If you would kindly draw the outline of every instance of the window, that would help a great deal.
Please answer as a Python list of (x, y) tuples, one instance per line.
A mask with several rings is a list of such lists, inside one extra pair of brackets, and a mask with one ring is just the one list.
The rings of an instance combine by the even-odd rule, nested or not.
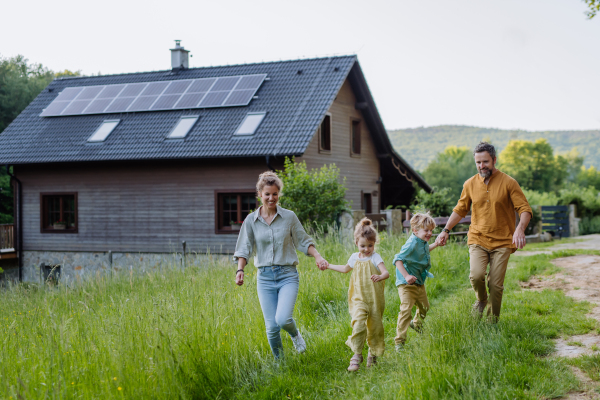
[(115, 128), (119, 124), (120, 120), (105, 120), (102, 124), (88, 140), (88, 142), (102, 142), (106, 140), (106, 139)]
[(235, 133), (235, 135), (253, 135), (262, 121), (266, 114), (265, 112), (256, 112), (254, 113), (248, 113), (243, 121)]
[(216, 201), (216, 233), (238, 233), (245, 218), (258, 207), (255, 190), (248, 190), (246, 191), (236, 191), (228, 192), (220, 191), (215, 193)]
[(363, 197), (363, 207), (362, 207), (365, 212), (365, 214), (371, 214), (372, 212), (372, 200), (371, 193), (363, 193), (365, 192), (362, 193)]
[(168, 137), (170, 139), (181, 139), (185, 138), (200, 116), (182, 116), (176, 125), (170, 133)]
[(361, 151), (361, 122), (358, 120), (351, 120), (351, 155), (360, 155)]
[(41, 233), (77, 233), (78, 229), (77, 202), (77, 193), (41, 193)]
[(331, 152), (331, 115), (327, 114), (324, 118), (319, 128), (319, 150), (322, 152)]

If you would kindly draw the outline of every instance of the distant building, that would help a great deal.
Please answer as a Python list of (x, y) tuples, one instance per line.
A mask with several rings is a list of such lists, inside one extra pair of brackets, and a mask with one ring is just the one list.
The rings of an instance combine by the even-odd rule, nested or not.
[(356, 57), (346, 56), (204, 68), (187, 68), (187, 51), (178, 45), (172, 51), (172, 69), (166, 71), (55, 79), (0, 135), (0, 163), (14, 168), (17, 199), (15, 247), (20, 253), (21, 279), (35, 282), (48, 271), (43, 265), (60, 265), (63, 277), (89, 274), (110, 266), (107, 251), (112, 250), (114, 266), (127, 267), (142, 259), (151, 265), (181, 249), (182, 240), (190, 251), (224, 253), (234, 250), (238, 224), (256, 204), (254, 185), (259, 173), (269, 169), (282, 169), (285, 156), (294, 156), (312, 169), (335, 162), (347, 180), (347, 197), (353, 208), (372, 213), (388, 206), (407, 205), (413, 194), (412, 180), (430, 191), (428, 184), (393, 150)]

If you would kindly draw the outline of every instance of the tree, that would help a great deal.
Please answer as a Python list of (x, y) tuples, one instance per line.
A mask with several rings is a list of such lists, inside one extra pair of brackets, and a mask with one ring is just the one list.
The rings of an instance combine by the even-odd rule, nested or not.
[(566, 178), (568, 182), (575, 182), (582, 169), (584, 161), (584, 157), (580, 155), (580, 154), (576, 148), (573, 148), (572, 150), (558, 157), (562, 157), (566, 163)]
[(430, 212), (432, 216), (436, 217), (439, 216), (448, 216), (452, 213), (453, 207), (457, 202), (449, 196), (449, 188), (438, 189), (434, 187), (434, 191), (431, 193), (427, 193), (424, 189), (418, 188), (414, 203), (410, 208), (412, 213), (423, 212)]
[(593, 19), (597, 14), (600, 10), (600, 0), (583, 0), (584, 2), (588, 7), (588, 11), (585, 12), (586, 16), (587, 14), (588, 19)]
[(437, 154), (436, 158), (428, 164), (422, 175), (427, 182), (431, 185), (441, 189), (448, 188), (447, 195), (455, 201), (459, 198), (465, 181), (477, 173), (477, 169), (473, 157), (472, 151), (466, 147), (449, 146), (442, 152)]
[(28, 64), (28, 60), (19, 54), (18, 56), (7, 59), (4, 58), (0, 59), (0, 132), (2, 132), (11, 121), (18, 116), (21, 112), (54, 78), (54, 73), (40, 64)]
[(5, 166), (0, 166), (0, 224), (9, 224), (13, 223), (13, 192), (12, 187), (10, 184), (10, 176), (6, 172)]
[(305, 162), (297, 163), (293, 159), (285, 158), (284, 171), (277, 171), (284, 185), (280, 202), (283, 207), (293, 210), (303, 224), (324, 227), (335, 224), (339, 215), (349, 208), (345, 199), (346, 188), (344, 179), (340, 181), (339, 169), (333, 164), (324, 166), (319, 169), (308, 171)]
[(577, 176), (575, 181), (579, 186), (586, 187), (593, 187), (600, 192), (600, 172), (593, 166), (591, 166), (587, 169), (582, 166)]
[(522, 140), (514, 140), (510, 141), (505, 149), (499, 154), (499, 168), (506, 173), (518, 181), (520, 185), (524, 188), (541, 192), (545, 192), (557, 190), (561, 188), (567, 175), (567, 169), (568, 161), (562, 156), (554, 156), (552, 146), (544, 139), (539, 139), (534, 142)]

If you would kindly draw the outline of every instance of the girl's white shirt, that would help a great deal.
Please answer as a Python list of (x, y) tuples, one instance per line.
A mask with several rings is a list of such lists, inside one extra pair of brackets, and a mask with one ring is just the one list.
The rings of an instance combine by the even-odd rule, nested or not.
[(354, 266), (357, 261), (371, 261), (375, 267), (379, 270), (378, 266), (380, 263), (384, 262), (382, 258), (378, 253), (374, 253), (370, 256), (366, 258), (363, 258), (359, 257), (360, 253), (358, 251), (357, 253), (353, 253), (350, 257), (347, 264), (352, 268), (354, 268)]

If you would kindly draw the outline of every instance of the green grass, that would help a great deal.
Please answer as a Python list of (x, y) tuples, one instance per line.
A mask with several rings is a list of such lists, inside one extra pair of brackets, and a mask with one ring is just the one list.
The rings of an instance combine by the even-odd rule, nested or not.
[(568, 360), (569, 364), (577, 367), (583, 371), (588, 375), (590, 379), (597, 382), (600, 381), (600, 354), (595, 354), (593, 355), (584, 355), (576, 358), (572, 358)]
[[(0, 314), (0, 398), (12, 399), (80, 398), (84, 399), (247, 398), (281, 399), (362, 398), (440, 398), (449, 399), (558, 397), (580, 385), (564, 360), (545, 356), (553, 350), (552, 337), (585, 333), (596, 328), (596, 321), (584, 317), (591, 305), (575, 302), (559, 291), (530, 292), (520, 289), (518, 282), (534, 274), (552, 272), (549, 255), (514, 258), (506, 279), (501, 323), (493, 325), (470, 318), (470, 308), (475, 298), (469, 283), (468, 251), (464, 245), (452, 244), (432, 252), (434, 279), (428, 280), (427, 289), (432, 307), (421, 336), (410, 330), (407, 345), (401, 355), (392, 351), (399, 302), (390, 261), (406, 239), (402, 237), (383, 237), (378, 249), (393, 276), (386, 282), (386, 307), (384, 318), (387, 351), (376, 368), (352, 374), (345, 372), (351, 352), (344, 343), (351, 330), (347, 302), (347, 286), (350, 275), (317, 270), (312, 259), (301, 256), (299, 270), (301, 274), (300, 292), (294, 315), (309, 347), (305, 355), (294, 354), (290, 339), (284, 334), (285, 360), (277, 365), (271, 356), (256, 290), (254, 266), (248, 265), (245, 286), (234, 285), (235, 266), (216, 258), (199, 267), (188, 267), (184, 272), (171, 265), (156, 273), (97, 277), (74, 287), (44, 288), (17, 286), (3, 292)], [(319, 240), (318, 249), (332, 263), (344, 263), (355, 248), (332, 236)]]
[(578, 239), (562, 238), (564, 239), (554, 240), (550, 242), (532, 243), (528, 243), (525, 248), (516, 251), (530, 251), (543, 250), (548, 248), (553, 247), (559, 244), (568, 244), (586, 241), (582, 239)]

